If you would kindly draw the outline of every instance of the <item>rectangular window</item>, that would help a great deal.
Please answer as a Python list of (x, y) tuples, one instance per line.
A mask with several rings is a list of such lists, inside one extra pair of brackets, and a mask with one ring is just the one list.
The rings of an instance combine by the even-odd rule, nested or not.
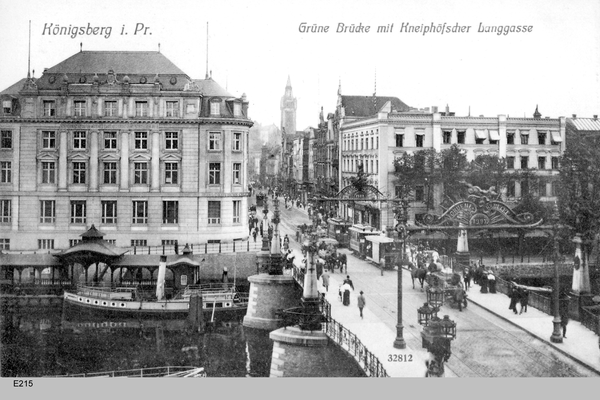
[(514, 145), (514, 140), (515, 132), (507, 132), (507, 144), (510, 145)]
[(43, 101), (43, 116), (54, 116), (56, 115), (55, 102), (56, 101), (50, 100), (47, 100)]
[(241, 184), (241, 163), (233, 163), (233, 183), (234, 185), (238, 185)]
[(527, 156), (521, 156), (521, 164), (520, 168), (523, 169), (529, 168), (528, 167), (529, 157)]
[(178, 201), (163, 201), (163, 224), (178, 224)]
[(174, 239), (162, 239), (161, 241), (161, 245), (164, 246), (178, 246), (178, 240)]
[(551, 157), (552, 169), (554, 170), (558, 170), (559, 168), (559, 158), (555, 156), (553, 156)]
[(221, 133), (219, 132), (209, 132), (209, 150), (221, 150)]
[(234, 116), (241, 116), (242, 114), (242, 105), (239, 103), (234, 103)]
[(465, 141), (466, 131), (457, 131), (457, 143), (460, 144), (465, 144)]
[(415, 137), (416, 141), (416, 147), (423, 147), (424, 143), (424, 135), (418, 135)]
[(523, 181), (521, 181), (521, 197), (527, 196), (530, 192), (529, 187), (529, 182), (525, 180)]
[(507, 170), (508, 169), (514, 169), (515, 157), (513, 156), (508, 156), (506, 159)]
[(104, 132), (104, 148), (107, 149), (117, 149), (117, 132)]
[(77, 131), (73, 132), (73, 148), (76, 149), (86, 149), (86, 144), (87, 146), (86, 139), (86, 132), (80, 131)]
[(12, 149), (12, 131), (4, 130), (3, 129), (0, 133), (0, 148), (3, 149)]
[(210, 105), (210, 113), (212, 116), (216, 116), (220, 115), (220, 103), (218, 102), (211, 102)]
[(177, 184), (178, 182), (178, 163), (165, 163), (165, 184)]
[(55, 222), (55, 200), (40, 200), (40, 223), (51, 224)]
[(80, 239), (69, 239), (69, 247), (73, 247), (82, 242), (82, 240)]
[(173, 150), (178, 149), (178, 132), (165, 132), (165, 149), (169, 150)]
[(55, 184), (56, 182), (56, 169), (55, 162), (42, 162), (42, 183), (45, 184)]
[(148, 102), (146, 101), (136, 101), (135, 104), (135, 116), (140, 117), (144, 117), (148, 116)]
[(417, 185), (415, 189), (415, 200), (418, 201), (424, 201), (424, 186), (420, 185)]
[(546, 163), (546, 157), (538, 157), (538, 169), (542, 170), (545, 169)]
[(135, 132), (135, 149), (148, 149), (148, 136), (147, 132)]
[(148, 201), (133, 201), (133, 213), (132, 224), (147, 224), (148, 218)]
[(135, 163), (134, 164), (134, 184), (147, 184), (148, 182), (148, 163), (144, 162), (137, 162)]
[(540, 180), (538, 183), (538, 195), (541, 197), (546, 197), (548, 196), (547, 185), (545, 181)]
[(528, 143), (528, 139), (529, 135), (527, 134), (521, 134), (520, 137), (520, 143), (524, 145), (527, 145)]
[(242, 145), (241, 147), (242, 142), (241, 140), (242, 136), (241, 132), (234, 132), (233, 135), (232, 151), (241, 151), (242, 149)]
[(514, 198), (515, 196), (515, 186), (516, 186), (514, 181), (510, 181), (507, 185), (507, 196), (510, 198)]
[(241, 201), (239, 200), (234, 200), (233, 203), (233, 223), (240, 223), (241, 213)]
[(117, 224), (117, 201), (101, 201), (102, 221), (103, 224)]
[(10, 239), (4, 238), (2, 239), (0, 239), (0, 250), (10, 250)]
[(146, 247), (147, 245), (147, 240), (145, 239), (132, 239), (131, 241), (131, 245), (132, 247), (141, 246)]
[(543, 145), (547, 144), (546, 143), (546, 132), (538, 132), (538, 144)]
[(86, 163), (84, 162), (73, 162), (73, 184), (85, 184), (86, 182)]
[(177, 101), (167, 101), (166, 104), (166, 117), (179, 117), (179, 102)]
[(208, 224), (220, 224), (221, 212), (221, 203), (218, 201), (208, 201)]
[(403, 143), (404, 135), (402, 134), (396, 134), (395, 137), (396, 147), (403, 147)]
[(77, 100), (78, 101), (74, 101), (74, 116), (86, 116), (86, 103), (85, 101)]
[(12, 218), (11, 217), (12, 213), (11, 206), (11, 200), (0, 200), (0, 223), (10, 223)]
[(104, 169), (103, 178), (103, 183), (106, 184), (117, 184), (117, 163), (115, 162), (107, 162), (103, 163), (103, 171)]
[(86, 201), (71, 201), (71, 224), (86, 224)]
[(450, 144), (451, 142), (452, 131), (443, 131), (443, 144)]
[(104, 104), (104, 116), (113, 116), (111, 117), (117, 116), (117, 102), (115, 101), (105, 101)]
[(221, 167), (220, 163), (209, 163), (209, 184), (214, 185), (220, 184), (220, 177)]
[(38, 249), (42, 250), (47, 249), (54, 249), (54, 239), (38, 239)]
[(56, 148), (56, 135), (54, 131), (42, 131), (42, 147), (45, 149), (52, 149)]
[(8, 161), (3, 161), (1, 162), (0, 163), (0, 183), (11, 183), (12, 181), (12, 174), (11, 167), (12, 163)]
[(12, 100), (3, 100), (2, 103), (3, 110), (4, 114), (11, 114), (13, 106), (12, 105)]

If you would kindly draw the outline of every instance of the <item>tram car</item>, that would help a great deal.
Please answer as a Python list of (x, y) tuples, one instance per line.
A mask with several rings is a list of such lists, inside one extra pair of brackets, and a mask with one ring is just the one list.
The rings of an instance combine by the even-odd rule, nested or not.
[(366, 258), (379, 266), (381, 258), (385, 259), (385, 269), (392, 269), (394, 266), (395, 259), (394, 248), (394, 240), (389, 237), (381, 235), (364, 236), (367, 242), (366, 251)]
[(364, 237), (369, 236), (378, 235), (382, 233), (375, 228), (368, 225), (358, 224), (353, 224), (348, 230), (350, 237), (350, 248), (353, 252), (355, 254), (364, 260), (366, 258), (367, 248), (369, 244)]

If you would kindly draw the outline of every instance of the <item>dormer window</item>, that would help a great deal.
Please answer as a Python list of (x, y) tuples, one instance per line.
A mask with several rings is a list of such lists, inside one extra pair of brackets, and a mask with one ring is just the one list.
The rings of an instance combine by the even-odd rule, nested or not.
[(234, 117), (235, 116), (237, 117), (242, 115), (242, 111), (241, 104), (239, 103), (234, 103), (233, 108)]
[(220, 116), (220, 102), (216, 101), (212, 101), (210, 105), (210, 112), (211, 116)]
[(12, 112), (12, 101), (10, 100), (3, 100), (3, 110), (4, 114), (11, 114)]

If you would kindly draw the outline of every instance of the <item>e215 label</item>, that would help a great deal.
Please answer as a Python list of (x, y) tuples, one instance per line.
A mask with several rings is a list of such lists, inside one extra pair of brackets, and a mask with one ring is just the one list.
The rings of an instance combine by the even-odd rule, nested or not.
[(412, 362), (413, 360), (413, 355), (411, 354), (391, 354), (389, 355), (388, 356), (388, 362)]
[(33, 387), (33, 380), (13, 380), (13, 387)]

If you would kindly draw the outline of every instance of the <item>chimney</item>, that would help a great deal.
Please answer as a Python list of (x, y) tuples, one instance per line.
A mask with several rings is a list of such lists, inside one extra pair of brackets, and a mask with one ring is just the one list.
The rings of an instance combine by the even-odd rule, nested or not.
[(572, 114), (572, 118), (574, 119), (578, 116), (576, 114)]

